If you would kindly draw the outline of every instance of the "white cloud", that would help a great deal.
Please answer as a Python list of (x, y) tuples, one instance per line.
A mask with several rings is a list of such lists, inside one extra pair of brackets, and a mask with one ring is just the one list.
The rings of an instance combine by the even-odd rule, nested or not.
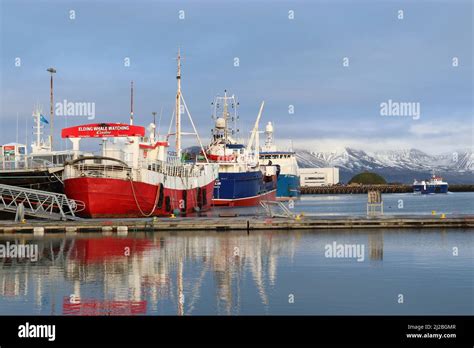
[(417, 123), (419, 124), (414, 124), (409, 127), (409, 132), (412, 134), (422, 136), (427, 135), (431, 135), (446, 134), (446, 132), (450, 132), (450, 129), (446, 127), (446, 124), (442, 123), (443, 124), (425, 123)]

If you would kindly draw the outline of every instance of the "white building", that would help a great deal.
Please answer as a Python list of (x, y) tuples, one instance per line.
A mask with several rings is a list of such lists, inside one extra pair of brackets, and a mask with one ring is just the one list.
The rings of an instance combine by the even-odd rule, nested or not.
[(331, 168), (299, 168), (300, 181), (301, 187), (309, 187), (326, 186), (330, 186), (339, 183), (339, 168), (333, 167)]

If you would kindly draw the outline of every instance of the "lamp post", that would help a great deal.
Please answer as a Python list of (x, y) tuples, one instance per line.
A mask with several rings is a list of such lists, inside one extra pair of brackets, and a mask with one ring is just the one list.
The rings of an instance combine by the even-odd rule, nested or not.
[(54, 121), (53, 102), (54, 102), (53, 91), (53, 74), (56, 73), (56, 69), (51, 67), (46, 70), (46, 71), (50, 73), (50, 150), (53, 151), (53, 141)]

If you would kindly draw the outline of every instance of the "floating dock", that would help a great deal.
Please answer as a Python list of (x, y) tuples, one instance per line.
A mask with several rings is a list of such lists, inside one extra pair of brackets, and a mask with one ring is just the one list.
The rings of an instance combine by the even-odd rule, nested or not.
[(242, 217), (190, 217), (143, 219), (86, 219), (74, 221), (56, 221), (30, 220), (24, 223), (8, 221), (0, 221), (0, 233), (6, 234), (25, 233), (32, 233), (36, 235), (42, 235), (46, 233), (68, 233), (72, 234), (92, 232), (117, 233), (165, 231), (220, 231), (243, 230), (247, 231), (262, 230), (342, 229), (371, 228), (474, 228), (474, 215), (467, 215), (445, 216), (440, 214), (425, 216), (336, 216), (305, 216), (293, 218)]

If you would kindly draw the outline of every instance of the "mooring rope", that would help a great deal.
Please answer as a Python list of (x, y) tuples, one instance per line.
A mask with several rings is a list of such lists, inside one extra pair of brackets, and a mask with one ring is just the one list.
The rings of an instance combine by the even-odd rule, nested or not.
[(137, 199), (133, 184), (133, 181), (131, 177), (129, 177), (130, 183), (131, 183), (132, 191), (136, 205), (140, 212), (144, 217), (150, 217), (154, 212), (156, 208), (158, 202), (159, 196), (160, 185), (157, 185), (157, 190), (153, 207), (150, 213), (146, 214), (145, 214), (141, 208)]

